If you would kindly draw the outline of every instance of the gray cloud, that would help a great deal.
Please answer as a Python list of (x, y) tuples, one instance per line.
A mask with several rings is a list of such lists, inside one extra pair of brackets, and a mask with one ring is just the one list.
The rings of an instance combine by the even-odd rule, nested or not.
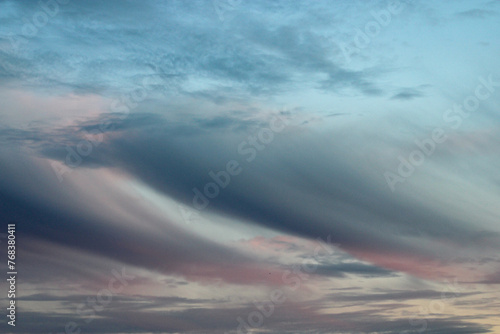
[[(276, 139), (264, 151), (257, 151), (255, 160), (248, 163), (249, 154), (238, 154), (238, 146), (265, 121), (252, 121), (244, 127), (233, 117), (220, 116), (213, 119), (170, 122), (158, 115), (133, 113), (123, 120), (112, 116), (103, 118), (112, 121), (112, 139), (104, 141), (81, 166), (113, 166), (127, 171), (156, 189), (189, 206), (193, 206), (194, 188), (202, 189), (210, 181), (209, 172), (222, 170), (229, 160), (237, 160), (244, 170), (242, 174), (234, 177), (227, 188), (221, 190), (219, 195), (210, 202), (208, 210), (240, 218), (278, 230), (310, 238), (331, 235), (333, 241), (345, 249), (356, 252), (396, 252), (402, 256), (418, 256), (429, 259), (450, 260), (449, 255), (437, 249), (442, 246), (440, 242), (432, 243), (436, 249), (419, 246), (421, 240), (449, 240), (455, 248), (465, 243), (478, 250), (494, 245), (485, 243), (474, 227), (457, 215), (426, 208), (433, 203), (410, 204), (412, 197), (396, 196), (389, 191), (384, 181), (370, 177), (373, 173), (367, 166), (358, 164), (357, 156), (350, 153), (345, 144), (349, 142), (350, 150), (360, 144), (354, 136), (345, 133), (345, 143), (331, 143), (326, 147), (320, 138), (305, 138), (300, 142), (294, 140), (294, 125), (276, 135)], [(41, 153), (53, 159), (65, 160), (68, 152), (61, 146), (43, 142)], [(81, 130), (90, 131), (96, 126), (89, 122), (81, 126)], [(208, 131), (215, 126), (219, 132), (215, 135)], [(79, 139), (75, 135), (74, 144), (75, 149)], [(103, 120), (95, 120), (93, 124), (100, 124)]]
[[(398, 333), (417, 330), (406, 314), (417, 302), (442, 298), (435, 285), (422, 282), (444, 278), (479, 285), (455, 296), (461, 299), (437, 317), (427, 316), (429, 333), (494, 333), (488, 323), (497, 307), (492, 288), (499, 282), (498, 173), (497, 99), (480, 100), (483, 113), (470, 116), (459, 131), (451, 131), (441, 119), (447, 102), (450, 108), (480, 74), (487, 76), (494, 68), (495, 22), (493, 10), (456, 8), (447, 3), (405, 2), (405, 9), (385, 22), (389, 3), (381, 0), (293, 2), (287, 1), (86, 1), (58, 5), (58, 11), (31, 36), (24, 36), (28, 24), (43, 11), (43, 1), (0, 1), (0, 99), (5, 100), (0, 117), (0, 221), (17, 223), (21, 273), (17, 333), (45, 333), (62, 330), (70, 320), (82, 325), (82, 333), (219, 333), (236, 330), (238, 317), (246, 317), (257, 309), (251, 298), (260, 298), (276, 287), (287, 289), (282, 274), (302, 260), (311, 263), (310, 249), (318, 237), (335, 245), (335, 253), (319, 261), (309, 280), (258, 329), (263, 333)], [(139, 277), (89, 324), (74, 310), (106, 285), (110, 269), (128, 268)], [(436, 125), (446, 127), (447, 139), (391, 193), (383, 172), (396, 170), (403, 156), (406, 160)], [(193, 206), (194, 188), (203, 192), (213, 173), (223, 170), (235, 159), (243, 170), (209, 200), (201, 221), (185, 224), (176, 205), (200, 214)], [(60, 181), (50, 164), (70, 163), (91, 132), (101, 139)], [(367, 32), (371, 40), (347, 63), (339, 44), (350, 42), (369, 24), (380, 32)], [(274, 115), (287, 120), (289, 124), (262, 147), (251, 143)], [(137, 104), (129, 98), (141, 89), (147, 93)], [(456, 308), (472, 311), (470, 316), (454, 315)], [(286, 104), (289, 111), (274, 112)], [(463, 48), (463, 35), (469, 40)]]
[[(23, 38), (21, 21), (11, 20), (9, 26), (11, 36), (22, 38), (21, 53), (8, 47), (10, 43), (6, 39), (4, 78), (23, 79), (25, 83), (42, 84), (48, 89), (70, 89), (80, 94), (99, 92), (114, 95), (117, 91), (131, 89), (144, 77), (155, 75), (160, 77), (166, 93), (199, 94), (204, 90), (187, 88), (188, 81), (208, 79), (225, 83), (247, 94), (275, 94), (285, 89), (300, 90), (304, 85), (321, 87), (333, 92), (346, 87), (357, 89), (361, 94), (379, 94), (383, 91), (374, 83), (380, 74), (372, 69), (355, 71), (343, 68), (339, 61), (334, 60), (338, 53), (333, 43), (325, 44), (323, 36), (308, 28), (308, 24), (297, 24), (296, 20), (288, 16), (282, 3), (273, 15), (259, 15), (273, 7), (270, 3), (242, 4), (256, 8), (233, 20), (228, 20), (223, 26), (215, 17), (207, 17), (207, 13), (214, 12), (211, 2), (199, 2), (197, 6), (186, 6), (181, 3), (154, 4), (148, 1), (140, 3), (120, 3), (108, 2), (101, 4), (94, 2), (84, 6), (75, 2), (60, 7), (58, 14), (39, 30), (35, 38)], [(28, 16), (41, 10), (37, 2), (28, 1), (20, 4), (19, 14), (23, 12)], [(303, 11), (300, 21), (318, 23), (315, 17)], [(318, 4), (314, 12), (333, 11), (326, 4)], [(323, 22), (322, 27), (329, 27), (333, 22)], [(196, 16), (196, 20), (185, 20), (186, 16)], [(54, 42), (48, 43), (53, 35), (57, 36)], [(211, 88), (221, 88), (218, 83)], [(168, 15), (173, 12), (178, 12), (176, 16)], [(297, 85), (298, 77), (302, 83)], [(128, 40), (125, 45), (121, 40)], [(128, 68), (125, 73), (121, 68)]]
[(391, 99), (396, 100), (409, 100), (420, 97), (424, 96), (424, 94), (420, 91), (416, 89), (406, 89), (402, 90), (398, 93), (392, 96)]
[(463, 11), (458, 13), (457, 16), (461, 17), (462, 18), (467, 18), (482, 19), (493, 16), (495, 16), (498, 14), (494, 11), (481, 9), (470, 9), (472, 10)]
[(319, 266), (315, 272), (316, 273), (321, 275), (337, 277), (345, 277), (345, 274), (352, 274), (369, 277), (381, 277), (394, 276), (395, 273), (376, 266), (362, 264), (360, 263), (339, 263), (341, 264), (325, 265)]

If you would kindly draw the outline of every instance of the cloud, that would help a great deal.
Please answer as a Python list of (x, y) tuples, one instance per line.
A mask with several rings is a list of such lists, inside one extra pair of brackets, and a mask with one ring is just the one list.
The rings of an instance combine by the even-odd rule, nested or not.
[(495, 11), (479, 9), (469, 9), (471, 10), (464, 11), (457, 13), (457, 16), (463, 18), (484, 19), (492, 16), (496, 16), (497, 14)]
[[(147, 1), (142, 3), (119, 3), (93, 4), (86, 6), (76, 3), (61, 5), (57, 14), (44, 26), (37, 30), (36, 38), (26, 38), (23, 34), (23, 26), (13, 19), (8, 22), (11, 38), (22, 41), (20, 48), (13, 48), (9, 40), (3, 41), (7, 46), (2, 53), (4, 61), (3, 76), (12, 86), (32, 84), (32, 88), (41, 85), (53, 91), (69, 90), (79, 94), (100, 93), (117, 96), (119, 91), (132, 90), (146, 77), (156, 77), (167, 95), (180, 94), (204, 96), (205, 91), (227, 87), (248, 95), (275, 95), (280, 92), (292, 90), (300, 91), (305, 85), (321, 87), (337, 93), (344, 88), (353, 88), (361, 94), (380, 94), (383, 90), (374, 82), (382, 73), (371, 69), (353, 70), (343, 67), (334, 43), (326, 44), (323, 35), (308, 28), (310, 23), (320, 24), (306, 11), (302, 12), (300, 20), (305, 24), (297, 24), (297, 20), (279, 11), (271, 15), (264, 15), (273, 5), (265, 3), (251, 5), (256, 9), (234, 20), (227, 20), (223, 25), (214, 17), (207, 18), (207, 13), (215, 12), (212, 4), (201, 2), (195, 8), (176, 3), (160, 4)], [(31, 16), (42, 10), (37, 2), (22, 2), (16, 12)], [(318, 5), (314, 12), (333, 11), (324, 3)], [(322, 28), (329, 28), (332, 23), (327, 21), (321, 24)], [(125, 41), (134, 47), (127, 48), (120, 41)], [(195, 24), (185, 17), (197, 18)], [(212, 101), (215, 97), (211, 94), (205, 97)], [(57, 36), (57, 40), (51, 40), (49, 36)], [(167, 14), (177, 12), (176, 17)], [(117, 18), (116, 7), (120, 7)], [(169, 20), (162, 19), (167, 15)]]
[(406, 89), (402, 90), (398, 93), (392, 96), (391, 99), (396, 100), (412, 100), (412, 99), (424, 96), (424, 94), (420, 91), (416, 89)]
[[(464, 4), (406, 2), (397, 15), (386, 1), (245, 2), (226, 0), (186, 2), (132, 1), (49, 2), (0, 0), (0, 124), (0, 221), (16, 222), (20, 265), (18, 333), (60, 332), (72, 320), (86, 333), (234, 333), (240, 321), (261, 311), (258, 302), (267, 301), (274, 288), (285, 291), (288, 301), (276, 306), (257, 331), (264, 333), (396, 333), (419, 330), (425, 322), (429, 333), (495, 333), (496, 285), (499, 281), (499, 170), (496, 97), (481, 100), (481, 111), (464, 118), (461, 130), (453, 129), (442, 114), (463, 98), (481, 76), (495, 79), (496, 58), (489, 54), (496, 38), (496, 12)], [(100, 303), (113, 271), (125, 270), (135, 278), (91, 319), (77, 310), (81, 304)], [(442, 279), (454, 281), (462, 288), (440, 313), (426, 313), (425, 304), (441, 299)], [(391, 192), (384, 174), (410, 168), (420, 150), (424, 159)], [(447, 141), (436, 146), (425, 139), (436, 126), (444, 129)], [(349, 63), (341, 42), (357, 48)], [(288, 279), (301, 279), (301, 289), (292, 290)], [(242, 172), (225, 173), (236, 162)], [(326, 254), (317, 258), (318, 244)], [(46, 12), (56, 4), (56, 14)]]
[[(355, 136), (345, 134), (343, 143), (322, 144), (324, 139), (303, 135), (300, 144), (293, 139), (297, 128), (292, 125), (278, 135), (268, 149), (256, 150), (256, 160), (249, 162), (250, 154), (238, 154), (238, 146), (245, 141), (244, 133), (234, 129), (235, 119), (217, 119), (218, 134), (201, 131), (213, 127), (212, 121), (197, 122), (185, 121), (171, 123), (156, 114), (131, 114), (125, 120), (111, 118), (114, 129), (111, 136), (87, 159), (94, 164), (119, 168), (168, 196), (189, 206), (193, 206), (194, 188), (201, 189), (210, 181), (209, 172), (221, 170), (230, 160), (237, 160), (245, 171), (232, 179), (229, 186), (210, 202), (208, 210), (242, 219), (274, 229), (312, 239), (332, 235), (333, 242), (367, 260), (374, 260), (391, 269), (406, 270), (421, 275), (432, 275), (430, 271), (413, 271), (421, 266), (411, 266), (411, 261), (433, 263), (449, 259), (455, 254), (452, 250), (465, 242), (478, 250), (488, 246), (476, 240), (477, 228), (446, 210), (431, 209), (433, 202), (408, 205), (416, 195), (412, 194), (394, 196), (383, 180), (372, 178), (370, 169), (358, 162), (351, 148), (360, 145)], [(59, 156), (50, 153), (48, 157), (63, 160), (68, 153), (61, 149)], [(347, 150), (344, 143), (350, 143), (351, 151)], [(86, 130), (90, 130), (93, 125), (86, 125)], [(44, 147), (44, 152), (55, 152)], [(396, 257), (387, 255), (396, 252)], [(279, 149), (279, 156), (273, 154)]]
[[(439, 299), (443, 297), (443, 292), (439, 291), (427, 290), (421, 291), (393, 291), (385, 293), (369, 294), (365, 294), (345, 295), (333, 294), (329, 297), (339, 301), (359, 301), (368, 302), (391, 301), (407, 301), (417, 299)], [(478, 293), (462, 293), (454, 292), (452, 297), (457, 298), (473, 295)], [(451, 294), (447, 292), (447, 297)]]
[(344, 277), (348, 274), (351, 274), (369, 277), (375, 277), (394, 276), (395, 273), (376, 266), (369, 265), (357, 263), (339, 263), (341, 264), (325, 265), (319, 266), (315, 272), (316, 273), (322, 275), (336, 277)]
[[(26, 237), (47, 241), (59, 246), (50, 249), (54, 256), (61, 251), (59, 247), (66, 247), (86, 253), (103, 256), (111, 260), (160, 272), (182, 275), (196, 281), (221, 279), (231, 283), (244, 284), (275, 284), (281, 282), (276, 278), (267, 276), (272, 263), (265, 265), (255, 259), (235, 251), (228, 252), (227, 248), (184, 231), (170, 221), (128, 195), (124, 195), (105, 177), (94, 174), (95, 180), (84, 175), (73, 175), (74, 179), (82, 178), (71, 185), (54, 182), (56, 176), (50, 166), (44, 162), (40, 162), (37, 166), (31, 161), (14, 153), (8, 154), (3, 150), (2, 157), (9, 157), (9, 162), (0, 166), (3, 176), (9, 176), (2, 180), (2, 189), (0, 193), (2, 212), (1, 216), (4, 221), (20, 222), (18, 229)], [(32, 175), (31, 184), (22, 183), (23, 175)], [(105, 212), (110, 210), (117, 215), (112, 218)], [(86, 208), (86, 214), (80, 212), (81, 208)], [(33, 249), (35, 254), (41, 250)], [(108, 188), (101, 188), (106, 183)]]
[[(107, 309), (101, 312), (100, 316), (88, 324), (84, 322), (84, 318), (61, 314), (43, 314), (28, 312), (29, 317), (18, 329), (19, 333), (45, 333), (59, 329), (53, 324), (65, 324), (72, 321), (87, 331), (100, 331), (104, 333), (138, 333), (159, 331), (169, 333), (181, 332), (192, 333), (219, 333), (223, 331), (236, 331), (239, 325), (237, 318), (242, 318), (248, 324), (247, 316), (256, 310), (255, 305), (245, 305), (244, 307), (230, 308), (223, 307), (201, 308), (194, 307), (180, 311), (144, 311), (140, 309), (121, 310)], [(321, 314), (317, 308), (295, 303), (286, 303), (281, 305), (276, 305), (273, 314), (268, 318), (264, 318), (262, 328), (267, 333), (294, 333), (298, 330), (308, 333), (313, 327), (318, 331), (328, 333), (360, 332), (364, 333), (370, 332), (399, 333), (406, 330), (416, 330), (422, 326), (421, 322), (412, 327), (407, 319), (393, 320), (383, 316), (384, 306), (377, 310)], [(463, 320), (433, 319), (429, 322), (427, 332), (432, 333), (491, 333), (488, 326), (476, 324)]]

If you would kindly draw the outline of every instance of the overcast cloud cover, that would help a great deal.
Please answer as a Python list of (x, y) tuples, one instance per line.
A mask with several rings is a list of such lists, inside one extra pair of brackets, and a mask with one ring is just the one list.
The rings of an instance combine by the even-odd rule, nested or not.
[[(0, 231), (2, 271), (7, 272), (7, 223), (16, 223), (17, 259), (16, 327), (2, 314), (2, 333), (414, 333), (500, 333), (499, 309), (500, 259), (500, 110), (500, 34), (500, 1), (443, 0), (267, 1), (225, 0), (201, 1), (98, 1), (58, 0), (24, 1), (0, 0)], [(1, 285), (1, 305), (6, 315), (8, 285), (5, 280)]]

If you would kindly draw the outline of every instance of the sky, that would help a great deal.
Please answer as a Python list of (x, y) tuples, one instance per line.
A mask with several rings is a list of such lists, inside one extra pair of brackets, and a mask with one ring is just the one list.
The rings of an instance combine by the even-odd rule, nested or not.
[(8, 324), (9, 283), (1, 282), (2, 333), (210, 333), (315, 334), (352, 333), (500, 333), (499, 299), (500, 269), (500, 111), (500, 34), (500, 0), (393, 0), (268, 1), (222, 0), (190, 1), (0, 0), (0, 10), (0, 254), (2, 271), (7, 272), (8, 224), (16, 224), (16, 327)]

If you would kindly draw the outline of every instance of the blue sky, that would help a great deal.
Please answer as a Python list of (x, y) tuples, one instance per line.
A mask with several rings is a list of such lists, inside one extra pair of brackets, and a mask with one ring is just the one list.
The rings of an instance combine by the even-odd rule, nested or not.
[(499, 1), (239, 1), (104, 1), (51, 0), (47, 1), (0, 1), (0, 173), (1, 221), (17, 223), (21, 267), (17, 333), (77, 332), (104, 333), (412, 333), (498, 333), (499, 235), (499, 124), (500, 80)]

